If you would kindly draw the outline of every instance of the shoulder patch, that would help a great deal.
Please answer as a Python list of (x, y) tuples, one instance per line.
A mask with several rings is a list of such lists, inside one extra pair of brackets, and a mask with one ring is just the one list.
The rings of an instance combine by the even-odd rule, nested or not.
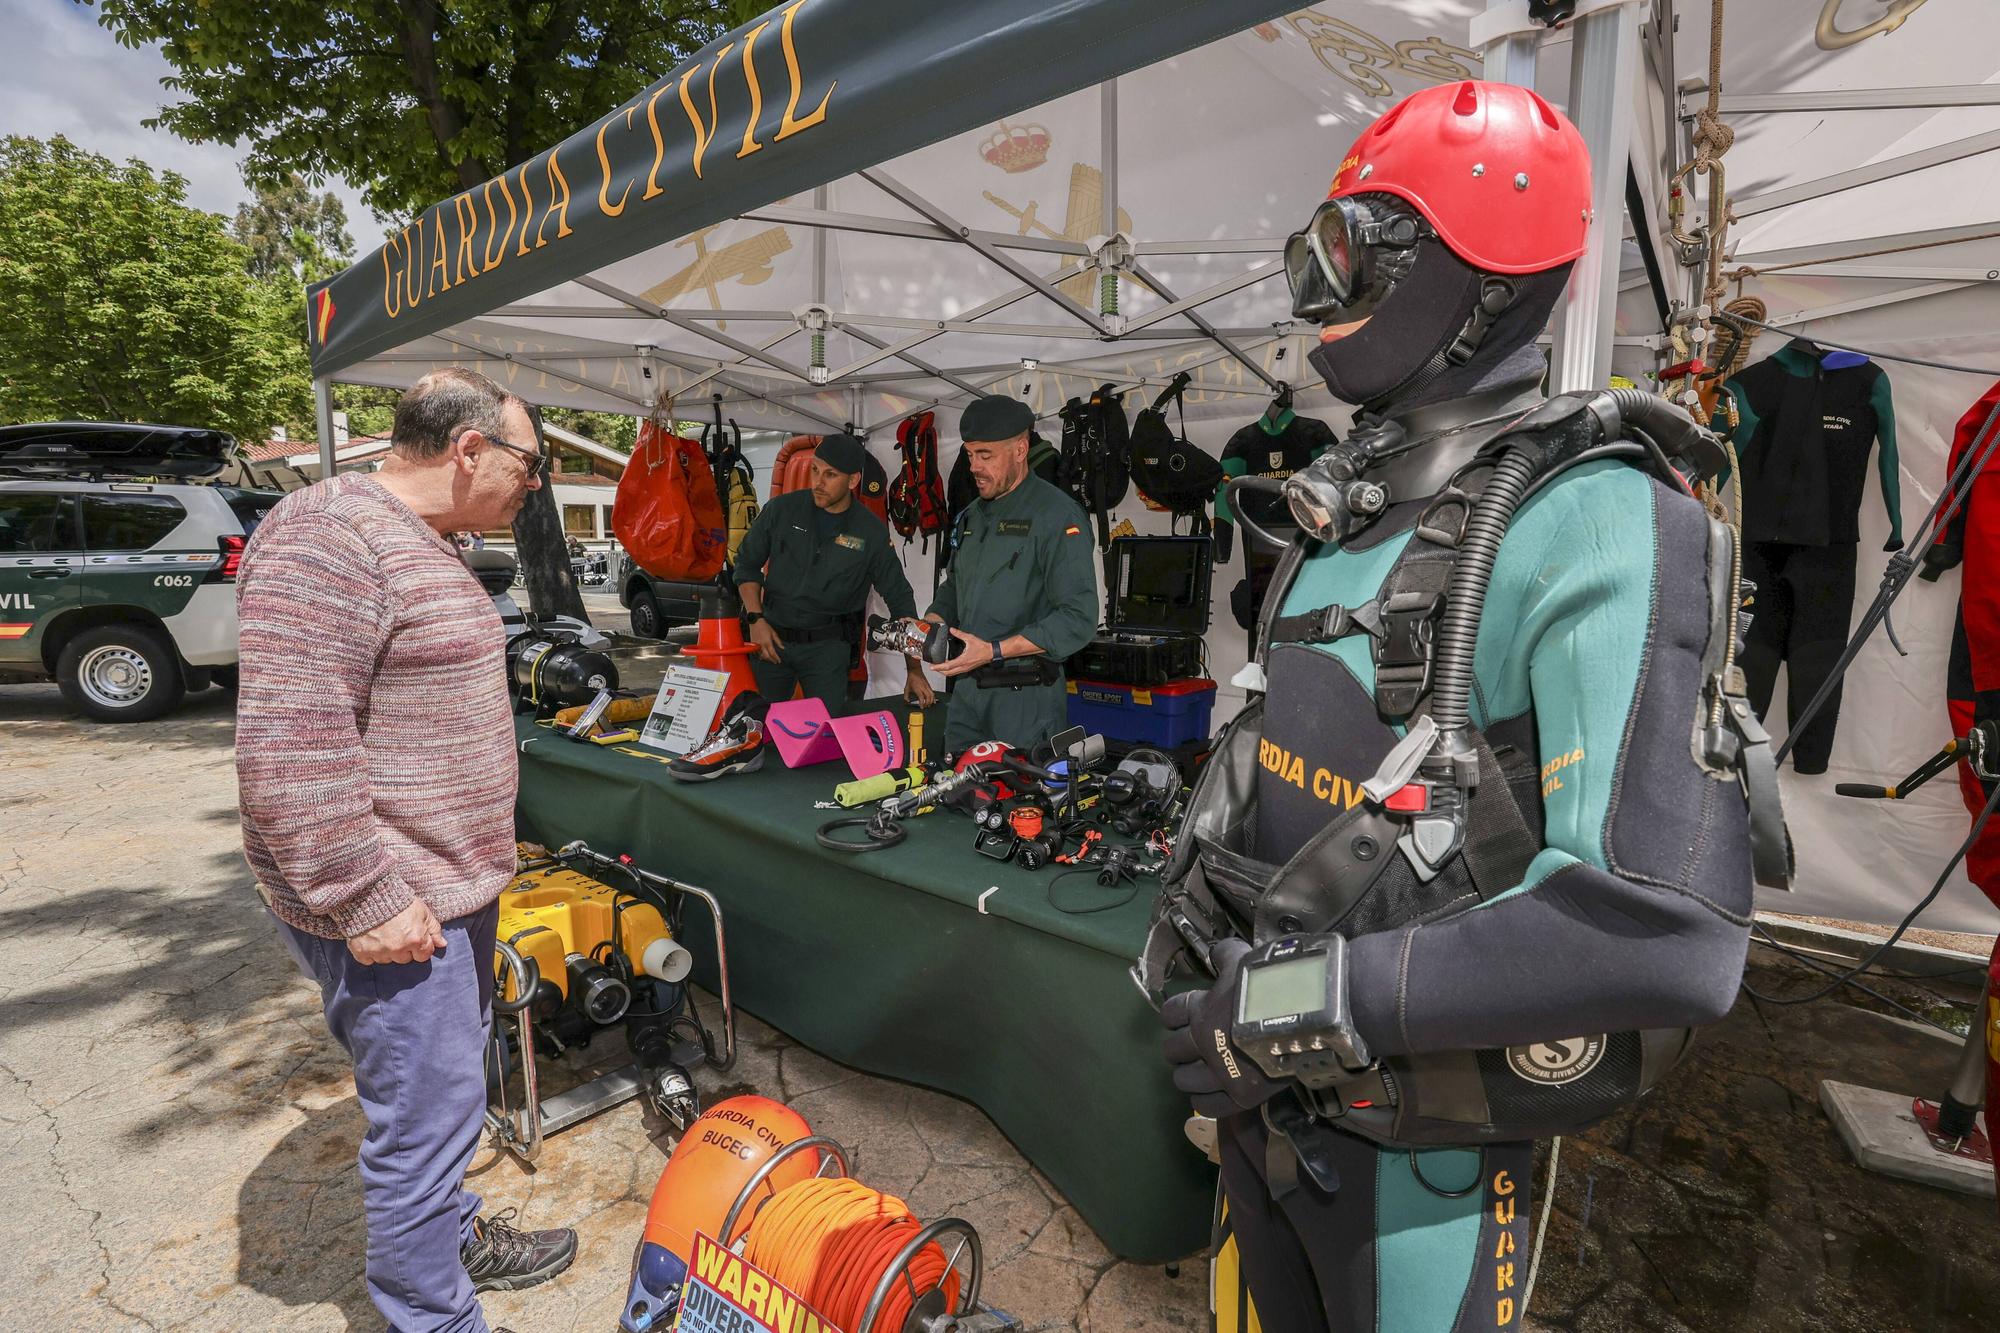
[(1078, 525), (1072, 524), (1066, 527), (1064, 531), (1064, 536), (1069, 536), (1080, 535), (1081, 529)]

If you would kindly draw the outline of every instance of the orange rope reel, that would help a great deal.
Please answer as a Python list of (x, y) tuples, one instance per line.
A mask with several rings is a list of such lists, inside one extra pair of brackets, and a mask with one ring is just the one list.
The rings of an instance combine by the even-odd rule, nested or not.
[[(747, 1232), (743, 1257), (795, 1293), (840, 1328), (853, 1333), (875, 1333), (858, 1328), (871, 1296), (903, 1247), (923, 1229), (904, 1201), (843, 1177), (813, 1178), (788, 1185), (758, 1211)], [(960, 1277), (935, 1241), (918, 1252), (908, 1264), (908, 1282), (898, 1281), (891, 1289), (874, 1325), (885, 1333), (902, 1329), (918, 1295), (942, 1285), (948, 1309), (958, 1304)]]

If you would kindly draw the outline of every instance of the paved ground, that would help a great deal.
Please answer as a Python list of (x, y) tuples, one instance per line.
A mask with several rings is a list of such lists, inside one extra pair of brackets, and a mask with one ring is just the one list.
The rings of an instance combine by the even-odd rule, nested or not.
[[(112, 728), (73, 720), (52, 687), (0, 689), (0, 1148), (10, 1196), (0, 1215), (0, 1330), (380, 1328), (360, 1280), (363, 1234), (353, 1161), (361, 1126), (348, 1074), (321, 1026), (314, 991), (297, 976), (269, 929), (237, 851), (230, 697), (211, 690), (158, 724)], [(1839, 1003), (1787, 1009), (1743, 1004), (1659, 1095), (1565, 1147), (1531, 1328), (1574, 1330), (1990, 1329), (2000, 1302), (2000, 1241), (1990, 1202), (1882, 1180), (1855, 1171), (1815, 1103), (1821, 1076), (1916, 1091), (1943, 1084), (1955, 1049), (1948, 1041)], [(937, 1094), (859, 1075), (820, 1059), (752, 1020), (738, 1067), (723, 1080), (701, 1076), (710, 1097), (750, 1089), (792, 1101), (816, 1126), (856, 1148), (858, 1173), (932, 1217), (954, 1211), (979, 1225), (993, 1260), (987, 1295), (1035, 1327), (1150, 1333), (1203, 1325), (1205, 1272), (1119, 1264), (977, 1110)], [(489, 1316), (523, 1331), (612, 1328), (644, 1207), (671, 1140), (630, 1105), (554, 1138), (535, 1173), (483, 1155), (475, 1186), (532, 1225), (578, 1222), (585, 1242), (580, 1264), (548, 1288), (488, 1300)], [(1760, 986), (1799, 989), (1799, 975), (1763, 961), (1753, 970)]]

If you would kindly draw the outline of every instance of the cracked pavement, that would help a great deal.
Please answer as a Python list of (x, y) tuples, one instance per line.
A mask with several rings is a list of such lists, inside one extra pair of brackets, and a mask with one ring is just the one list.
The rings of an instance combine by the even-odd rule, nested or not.
[[(0, 1250), (13, 1258), (0, 1287), (0, 1330), (382, 1329), (362, 1280), (365, 1232), (354, 1160), (363, 1126), (346, 1064), (321, 1023), (316, 990), (298, 974), (271, 929), (240, 855), (232, 758), (233, 701), (219, 690), (202, 693), (158, 723), (113, 728), (73, 718), (51, 686), (0, 690), (0, 1107), (0, 1151), (15, 1198), (0, 1220)], [(1034, 1328), (1143, 1333), (1195, 1327), (1206, 1320), (1206, 1270), (1121, 1264), (979, 1110), (936, 1092), (868, 1077), (814, 1055), (746, 1014), (739, 1014), (739, 1061), (729, 1072), (696, 1071), (705, 1101), (752, 1090), (787, 1102), (850, 1148), (859, 1178), (906, 1199), (925, 1220), (956, 1214), (979, 1227), (987, 1253), (986, 1298)], [(583, 1242), (577, 1264), (544, 1287), (483, 1297), (489, 1322), (530, 1330), (613, 1330), (647, 1203), (673, 1142), (671, 1129), (632, 1102), (551, 1137), (533, 1170), (483, 1149), (470, 1176), (491, 1210), (517, 1208), (522, 1226), (577, 1225)], [(543, 1066), (545, 1096), (618, 1060), (600, 1046)]]
[[(347, 1065), (323, 1028), (315, 989), (295, 972), (256, 898), (239, 852), (232, 759), (232, 700), (212, 690), (151, 725), (106, 727), (72, 718), (51, 686), (0, 689), (0, 1157), (12, 1195), (0, 1218), (0, 1330), (380, 1330), (361, 1277), (365, 1236), (354, 1160), (362, 1127)], [(1859, 1172), (1817, 1104), (1823, 1077), (1932, 1096), (1949, 1081), (1954, 1042), (1837, 1001), (1786, 1008), (1747, 1002), (1700, 1038), (1695, 1053), (1653, 1096), (1565, 1144), (1529, 1331), (1704, 1333), (1716, 1330), (1991, 1331), (2000, 1302), (2000, 1239), (1991, 1199), (1951, 1194)], [(747, 1015), (739, 1015), (739, 1060), (730, 1072), (696, 1071), (705, 1100), (752, 1090), (787, 1102), (850, 1149), (859, 1178), (906, 1199), (923, 1219), (959, 1215), (980, 1230), (988, 1261), (984, 1298), (1034, 1329), (1151, 1333), (1206, 1328), (1207, 1271), (1199, 1259), (1168, 1269), (1117, 1262), (1067, 1203), (975, 1107), (929, 1090), (866, 1076), (815, 1055)], [(488, 1320), (526, 1332), (613, 1329), (647, 1202), (673, 1141), (669, 1130), (631, 1103), (551, 1137), (533, 1170), (486, 1150), (473, 1162), (472, 1187), (527, 1226), (577, 1225), (583, 1241), (578, 1263), (542, 1288), (485, 1297)], [(618, 1060), (601, 1045), (543, 1066), (547, 1094)], [(1757, 986), (1795, 994), (1817, 979), (1759, 949), (1752, 956)], [(1899, 1001), (1936, 1011), (1919, 987), (1875, 981)], [(1548, 1174), (1535, 1173), (1537, 1222)], [(1972, 996), (1932, 979), (1962, 1007)]]

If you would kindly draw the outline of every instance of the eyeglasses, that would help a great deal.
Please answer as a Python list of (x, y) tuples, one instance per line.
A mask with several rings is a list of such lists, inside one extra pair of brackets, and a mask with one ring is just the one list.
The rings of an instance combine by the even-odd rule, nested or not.
[(1406, 264), (1386, 261), (1377, 251), (1409, 251), (1429, 230), (1419, 219), (1402, 213), (1386, 213), (1348, 195), (1322, 203), (1305, 229), (1288, 237), (1284, 258), (1295, 318), (1321, 320), (1356, 320), (1367, 316), (1403, 275)]
[(550, 475), (552, 464), (550, 456), (541, 450), (517, 445), (483, 431), (478, 431), (482, 438), (491, 444), (530, 460), (528, 476), (546, 480)]

